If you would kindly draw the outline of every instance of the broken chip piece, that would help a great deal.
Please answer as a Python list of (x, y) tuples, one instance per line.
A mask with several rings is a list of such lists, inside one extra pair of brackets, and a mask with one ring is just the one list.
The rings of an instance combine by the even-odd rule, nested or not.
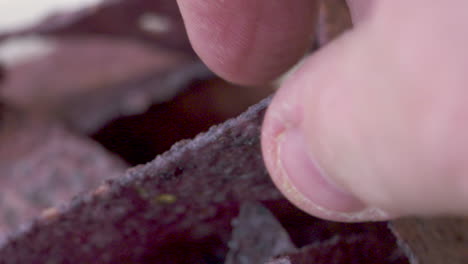
[(233, 222), (234, 229), (232, 234), (232, 238), (228, 244), (230, 249), (225, 262), (227, 264), (250, 264), (263, 263), (272, 257), (295, 250), (295, 247), (286, 231), (272, 213), (258, 202), (248, 202), (241, 205), (240, 214)]

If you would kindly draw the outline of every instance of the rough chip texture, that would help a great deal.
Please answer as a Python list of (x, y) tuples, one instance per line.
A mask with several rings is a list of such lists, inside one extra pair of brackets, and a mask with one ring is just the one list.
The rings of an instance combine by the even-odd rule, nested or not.
[(258, 203), (249, 202), (243, 204), (241, 208), (239, 217), (233, 220), (234, 228), (231, 241), (229, 243), (230, 250), (226, 258), (225, 264), (252, 264), (263, 263), (272, 257), (292, 251), (296, 248), (290, 239), (287, 232), (273, 215), (267, 209)]
[(153, 258), (147, 252), (160, 252), (157, 247), (163, 240), (167, 245), (171, 241), (196, 241), (219, 233), (223, 229), (228, 230), (225, 237), (217, 238), (227, 242), (229, 231), (229, 221), (236, 214), (236, 210), (222, 210), (221, 204), (228, 205), (237, 201), (273, 199), (279, 199), (281, 195), (273, 186), (264, 168), (259, 149), (259, 129), (264, 110), (268, 102), (264, 101), (239, 117), (209, 131), (193, 140), (176, 144), (172, 150), (146, 165), (137, 167), (129, 171), (126, 176), (99, 187), (93, 195), (87, 195), (77, 198), (68, 208), (59, 209), (56, 216), (46, 221), (40, 220), (27, 230), (13, 237), (0, 251), (0, 263), (125, 263)]
[(421, 219), (413, 218), (411, 219), (404, 219), (393, 221), (391, 226), (399, 239), (402, 247), (406, 249), (407, 254), (411, 257), (412, 263), (431, 264), (447, 263), (456, 264), (468, 263), (468, 219), (458, 218)]

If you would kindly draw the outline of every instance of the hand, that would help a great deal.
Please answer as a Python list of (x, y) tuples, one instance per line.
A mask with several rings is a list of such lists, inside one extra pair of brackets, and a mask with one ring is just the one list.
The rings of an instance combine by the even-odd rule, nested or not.
[[(349, 1), (355, 25), (353, 29), (311, 56), (282, 84), (266, 115), (262, 133), (262, 146), (266, 164), (275, 183), (292, 202), (310, 214), (324, 218), (341, 221), (383, 220), (410, 215), (468, 214), (468, 30), (468, 1), (382, 0)], [(226, 79), (240, 83), (249, 84), (268, 81), (277, 77), (300, 59), (309, 45), (313, 30), (316, 3), (312, 0), (178, 0), (193, 46), (207, 65)]]

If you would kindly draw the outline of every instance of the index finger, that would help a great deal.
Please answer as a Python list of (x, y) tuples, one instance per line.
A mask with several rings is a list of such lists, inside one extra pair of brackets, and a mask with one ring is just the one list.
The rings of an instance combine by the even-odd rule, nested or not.
[(177, 0), (186, 25), (189, 37), (196, 52), (213, 71), (230, 81), (246, 84), (266, 82), (275, 78), (295, 64), (305, 53), (309, 47), (312, 40), (318, 0)]

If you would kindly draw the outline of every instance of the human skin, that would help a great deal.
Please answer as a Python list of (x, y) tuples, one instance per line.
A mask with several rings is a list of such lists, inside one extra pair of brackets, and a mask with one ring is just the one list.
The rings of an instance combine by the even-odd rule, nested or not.
[[(468, 18), (466, 14), (468, 2), (460, 0), (435, 1), (413, 0), (358, 0), (349, 2), (354, 24), (354, 28), (317, 52), (307, 57), (300, 67), (283, 82), (267, 112), (262, 131), (262, 145), (265, 162), (274, 182), (289, 200), (308, 213), (323, 218), (340, 221), (356, 221), (385, 220), (408, 215), (466, 215), (468, 211), (468, 121), (468, 65)], [(246, 84), (263, 83), (277, 78), (300, 59), (309, 45), (314, 24), (317, 3), (310, 0), (178, 0), (193, 47), (207, 65), (221, 76), (231, 81)]]

